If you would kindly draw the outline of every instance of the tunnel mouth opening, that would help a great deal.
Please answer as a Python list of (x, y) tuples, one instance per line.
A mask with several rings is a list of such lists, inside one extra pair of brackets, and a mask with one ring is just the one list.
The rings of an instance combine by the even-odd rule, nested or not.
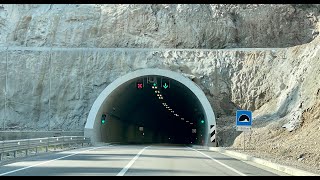
[(215, 137), (211, 135), (215, 132), (211, 130), (216, 124), (214, 114), (210, 104), (202, 90), (194, 82), (178, 73), (167, 70), (155, 69), (142, 69), (130, 73), (120, 77), (106, 87), (95, 101), (89, 113), (85, 128), (85, 136), (91, 138), (92, 143), (99, 142), (129, 144), (152, 144), (193, 145), (216, 146), (212, 141)]
[(196, 96), (183, 84), (173, 79), (163, 76), (147, 75), (132, 79), (123, 84), (113, 91), (105, 103), (102, 114), (106, 116), (105, 123), (101, 124), (100, 137), (102, 142), (126, 144), (160, 144), (191, 145), (189, 144), (203, 145), (205, 141), (206, 128), (205, 123), (206, 121), (203, 108)]

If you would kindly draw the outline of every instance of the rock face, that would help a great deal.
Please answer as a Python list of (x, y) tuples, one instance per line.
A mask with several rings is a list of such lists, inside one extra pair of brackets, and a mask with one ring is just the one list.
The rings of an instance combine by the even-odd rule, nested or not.
[[(255, 76), (251, 82), (262, 83), (258, 86), (256, 85), (250, 86), (259, 88), (255, 90), (248, 85), (248, 89), (247, 96), (251, 94), (253, 95), (251, 107), (257, 110), (254, 111), (255, 120), (253, 124), (255, 127), (251, 133), (246, 136), (246, 146), (254, 150), (253, 155), (276, 160), (281, 160), (280, 162), (288, 161), (286, 165), (293, 165), (316, 173), (320, 173), (319, 169), (320, 167), (320, 141), (319, 134), (320, 120), (319, 116), (320, 98), (320, 62), (320, 38), (318, 37), (310, 43), (299, 46), (288, 48), (267, 64), (260, 66), (259, 71)], [(243, 146), (243, 136), (238, 136), (235, 140), (233, 146), (238, 148)], [(261, 102), (262, 106), (258, 107)]]
[(283, 5), (279, 4), (273, 5), (266, 4), (256, 5), (244, 4), (236, 5), (232, 4), (204, 5), (193, 4), (189, 5), (184, 4), (154, 5), (115, 5), (107, 4), (103, 5), (75, 4), (66, 5), (62, 4), (39, 4), (11, 5), (0, 5), (0, 45), (5, 46), (50, 47), (91, 47), (110, 48), (114, 47), (145, 48), (227, 48), (286, 47), (303, 44), (311, 41), (319, 32), (315, 27), (319, 14), (320, 5)]
[[(83, 130), (87, 116), (94, 101), (106, 86), (119, 77), (135, 70), (143, 68), (158, 68), (167, 69), (178, 72), (192, 79), (203, 89), (218, 116), (234, 114), (238, 102), (242, 108), (256, 108), (248, 99), (241, 100), (237, 99), (238, 96), (246, 96), (247, 91), (239, 90), (232, 92), (237, 86), (238, 80), (232, 79), (244, 65), (249, 56), (256, 53), (263, 54), (263, 57), (270, 57), (264, 54), (276, 53), (280, 50), (194, 50), (172, 49), (132, 49), (118, 48), (114, 49), (80, 48), (36, 48), (12, 47), (2, 49), (0, 58), (1, 76), (1, 93), (2, 105), (0, 117), (0, 127), (7, 130)], [(248, 81), (251, 76), (242, 75), (241, 81)], [(248, 88), (246, 83), (243, 88)], [(242, 95), (233, 95), (235, 93)]]
[(299, 127), (302, 111), (312, 105), (314, 100), (310, 99), (310, 95), (318, 92), (319, 82), (315, 80), (319, 77), (319, 47), (315, 41), (309, 44), (285, 49), (253, 49), (211, 50), (156, 49), (127, 49), (123, 48), (111, 49), (94, 49), (82, 48), (78, 49), (62, 48), (32, 48), (14, 47), (1, 50), (0, 62), (1, 74), (1, 97), (2, 101), (0, 128), (16, 130), (82, 130), (88, 113), (94, 101), (102, 90), (115, 79), (129, 72), (143, 68), (161, 68), (179, 72), (192, 79), (203, 89), (218, 116), (234, 115), (236, 108), (255, 110), (256, 118), (262, 121), (283, 118), (290, 120), (288, 129)]

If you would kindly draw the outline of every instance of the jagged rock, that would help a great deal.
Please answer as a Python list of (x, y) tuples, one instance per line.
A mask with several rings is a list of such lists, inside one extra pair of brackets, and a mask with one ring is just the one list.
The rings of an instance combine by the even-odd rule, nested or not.
[(315, 25), (319, 17), (319, 5), (310, 6), (306, 5), (282, 4), (192, 4), (148, 4), (144, 5), (140, 4), (94, 4), (22, 4), (18, 5), (2, 4), (0, 8), (0, 46), (57, 47), (102, 47), (163, 48), (233, 48), (240, 47), (244, 48), (251, 47), (286, 47), (308, 43), (320, 33)]

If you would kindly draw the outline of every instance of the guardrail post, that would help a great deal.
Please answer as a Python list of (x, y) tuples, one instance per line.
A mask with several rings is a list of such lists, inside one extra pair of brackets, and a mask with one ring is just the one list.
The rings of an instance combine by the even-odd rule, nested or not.
[(38, 147), (35, 148), (36, 154), (38, 154)]
[(47, 139), (46, 152), (48, 152), (49, 140), (49, 138), (47, 138)]
[(27, 143), (26, 156), (28, 156), (28, 150), (30, 147), (30, 138), (29, 140), (28, 138)]
[(17, 151), (14, 151), (14, 158), (16, 158)]
[(0, 153), (0, 161), (2, 161), (2, 153)]
[(61, 149), (63, 150), (64, 146), (64, 137), (62, 137)]
[(84, 145), (84, 138), (81, 142), (83, 142), (81, 144), (83, 148)]

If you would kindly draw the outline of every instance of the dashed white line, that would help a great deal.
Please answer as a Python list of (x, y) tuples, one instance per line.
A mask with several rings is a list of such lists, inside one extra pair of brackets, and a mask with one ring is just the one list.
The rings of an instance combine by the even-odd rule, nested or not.
[(205, 156), (221, 165), (229, 169), (242, 176), (247, 176), (246, 174), (242, 173), (239, 171), (221, 162), (217, 160), (206, 154), (205, 154), (202, 152), (192, 148), (188, 147), (188, 148), (193, 150)]
[(143, 152), (143, 151), (149, 147), (151, 146), (148, 146), (146, 147), (141, 150), (140, 151), (126, 166), (116, 175), (119, 176), (124, 176), (124, 175), (134, 163), (139, 157)]
[[(62, 159), (72, 156), (85, 152), (101, 148), (105, 147), (107, 146), (101, 146), (103, 147), (99, 147), (91, 148), (87, 150), (82, 151), (73, 153), (74, 154), (71, 154), (58, 158), (47, 161), (40, 163), (25, 167), (14, 170), (0, 174), (0, 176), (2, 176), (14, 173), (20, 171), (34, 167), (48, 163)], [(111, 146), (110, 144), (108, 147)]]

